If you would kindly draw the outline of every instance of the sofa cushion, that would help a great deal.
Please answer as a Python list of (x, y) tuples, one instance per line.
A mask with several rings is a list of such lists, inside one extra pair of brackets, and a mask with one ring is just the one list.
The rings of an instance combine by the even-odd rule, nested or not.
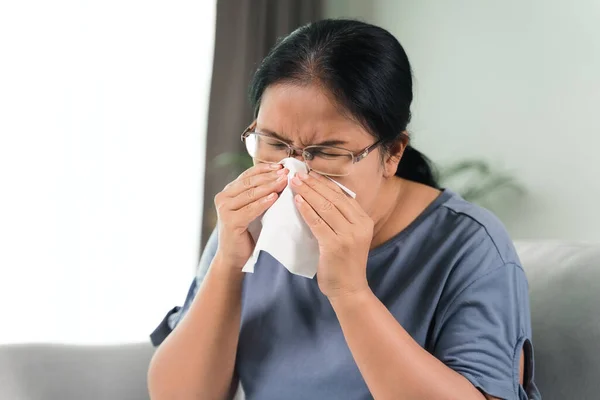
[(149, 343), (140, 343), (109, 346), (86, 346), (43, 344), (0, 345), (0, 399), (23, 400), (96, 400), (119, 399), (141, 400), (148, 399), (146, 380), (148, 366), (154, 350)]
[(536, 370), (535, 379), (545, 400), (560, 399), (585, 399), (598, 398), (600, 390), (600, 244), (591, 244), (539, 241), (541, 242), (522, 242), (515, 244), (518, 251), (529, 281), (532, 323)]

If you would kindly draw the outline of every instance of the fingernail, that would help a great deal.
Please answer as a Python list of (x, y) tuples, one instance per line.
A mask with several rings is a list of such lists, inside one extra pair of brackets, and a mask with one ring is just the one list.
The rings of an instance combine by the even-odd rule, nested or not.
[(275, 198), (276, 194), (274, 193), (272, 193), (267, 196), (267, 200), (271, 200)]
[(281, 168), (282, 165), (280, 164), (272, 164), (271, 163), (270, 168), (274, 170)]
[(279, 176), (276, 181), (278, 182), (282, 181), (288, 177), (286, 176), (282, 174), (282, 175)]
[(308, 174), (307, 174), (303, 172), (299, 172), (297, 175), (302, 179), (304, 180), (308, 178)]
[(286, 169), (284, 168), (285, 169), (281, 169), (277, 171), (277, 174), (281, 175), (286, 173)]
[(301, 195), (297, 195), (296, 194), (295, 199), (298, 203), (303, 203), (304, 201), (304, 200)]
[(297, 177), (299, 176), (295, 176), (292, 180), (294, 184), (299, 186), (303, 184), (302, 181)]

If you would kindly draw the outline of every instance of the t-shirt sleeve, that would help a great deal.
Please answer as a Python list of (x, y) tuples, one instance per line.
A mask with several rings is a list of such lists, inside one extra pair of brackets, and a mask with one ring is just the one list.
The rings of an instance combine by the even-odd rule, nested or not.
[(151, 342), (155, 346), (160, 345), (172, 331), (188, 311), (204, 279), (217, 250), (218, 245), (217, 238), (217, 233), (215, 229), (212, 233), (208, 240), (200, 260), (196, 273), (196, 275), (189, 288), (183, 306), (179, 306), (175, 307), (169, 311), (160, 323), (150, 335)]
[(508, 263), (489, 270), (469, 283), (458, 292), (438, 322), (440, 327), (433, 351), (434, 355), (446, 365), (462, 375), (481, 391), (495, 397), (503, 399), (526, 399), (525, 389), (519, 384), (519, 365), (521, 349), (524, 348), (526, 361), (530, 363), (527, 368), (532, 368), (531, 334), (527, 280), (523, 270), (518, 264)]

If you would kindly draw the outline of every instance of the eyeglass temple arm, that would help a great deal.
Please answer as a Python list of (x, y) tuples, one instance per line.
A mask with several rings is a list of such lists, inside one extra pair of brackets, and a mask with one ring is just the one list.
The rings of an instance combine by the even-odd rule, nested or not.
[(241, 140), (244, 141), (245, 138), (247, 133), (255, 129), (257, 124), (257, 121), (255, 120), (242, 132), (241, 136)]
[[(369, 146), (358, 154), (358, 155), (354, 157), (354, 161), (355, 163), (361, 160), (367, 156), (371, 151), (372, 150), (380, 144), (381, 144), (382, 140), (379, 140)], [(406, 144), (406, 146), (408, 146), (410, 142), (410, 136), (403, 132), (399, 135), (405, 140), (403, 140)]]

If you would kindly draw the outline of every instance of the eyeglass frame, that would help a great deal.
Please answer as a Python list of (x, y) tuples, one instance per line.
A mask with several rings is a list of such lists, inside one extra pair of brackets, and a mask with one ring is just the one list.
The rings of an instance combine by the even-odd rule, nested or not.
[[(241, 134), (241, 141), (245, 144), (245, 139), (251, 134), (268, 137), (279, 141), (288, 147), (288, 157), (292, 157), (299, 153), (303, 158), (306, 163), (307, 160), (304, 154), (307, 149), (317, 147), (327, 147), (334, 148), (348, 152), (352, 159), (351, 165), (353, 165), (365, 158), (378, 146), (382, 143), (381, 139), (360, 151), (355, 154), (354, 152), (344, 148), (335, 146), (311, 145), (301, 148), (292, 145), (278, 138), (255, 131), (257, 123), (256, 120), (248, 126)], [(401, 134), (404, 136), (408, 137), (406, 134)], [(335, 175), (338, 176), (347, 176), (345, 175)]]

